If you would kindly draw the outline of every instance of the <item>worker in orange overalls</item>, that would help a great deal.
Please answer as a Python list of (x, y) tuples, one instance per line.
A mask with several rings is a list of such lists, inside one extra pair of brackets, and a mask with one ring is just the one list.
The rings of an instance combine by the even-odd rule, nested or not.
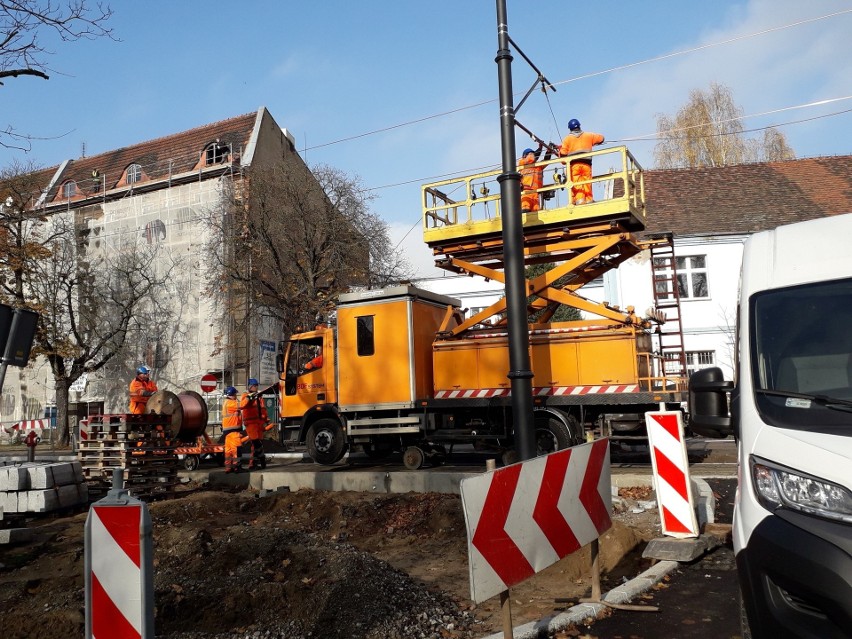
[(270, 430), (274, 425), (268, 423), (268, 414), (262, 398), (258, 396), (258, 380), (250, 377), (247, 381), (247, 391), (241, 397), (239, 405), (246, 434), (245, 440), (250, 444), (251, 453), (248, 468), (252, 469), (259, 465), (265, 467), (265, 458), (263, 454), (263, 438), (265, 431)]
[(238, 449), (242, 441), (243, 424), (239, 400), (237, 398), (237, 390), (232, 386), (225, 388), (225, 398), (222, 410), (222, 424), (224, 440), (224, 457), (225, 473), (239, 472)]
[[(593, 202), (592, 183), (592, 162), (590, 157), (570, 161), (570, 175), (572, 184), (571, 193), (571, 203), (579, 205)], [(604, 136), (600, 134), (582, 131), (580, 123), (577, 119), (570, 119), (569, 124), (569, 134), (564, 138), (559, 151), (559, 156), (567, 156), (580, 153), (590, 152), (595, 145), (601, 145), (604, 141)]]
[(314, 352), (315, 356), (311, 360), (307, 362), (302, 370), (299, 374), (303, 374), (320, 369), (323, 365), (323, 361), (322, 346), (316, 346)]
[(129, 412), (132, 414), (144, 414), (146, 405), (149, 397), (158, 390), (156, 383), (149, 378), (150, 370), (145, 365), (140, 365), (137, 369), (136, 376), (131, 382), (129, 386), (129, 393), (130, 399)]
[(529, 148), (524, 150), (521, 158), (518, 163), (521, 176), (522, 195), (521, 196), (521, 208), (522, 212), (535, 212), (540, 210), (540, 200), (538, 191), (543, 185), (543, 167), (539, 166), (533, 166), (538, 160), (542, 149), (541, 144), (536, 152)]

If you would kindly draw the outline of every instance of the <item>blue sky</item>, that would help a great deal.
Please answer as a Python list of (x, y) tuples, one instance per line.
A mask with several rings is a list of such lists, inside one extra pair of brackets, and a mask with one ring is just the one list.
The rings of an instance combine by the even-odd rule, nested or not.
[[(281, 126), (291, 130), (308, 163), (326, 163), (356, 175), (378, 196), (372, 208), (386, 220), (420, 276), (429, 274), (430, 257), (420, 236), (420, 184), (436, 176), (500, 163), (495, 2), (482, 0), (378, 1), (329, 0), (315, 4), (280, 0), (233, 2), (198, 0), (113, 1), (115, 41), (49, 42), (51, 79), (11, 78), (0, 89), (4, 105), (1, 125), (39, 137), (27, 153), (0, 148), (0, 167), (15, 158), (49, 167), (82, 154), (93, 155), (266, 107)], [(852, 1), (743, 0), (626, 2), (538, 2), (507, 0), (509, 34), (558, 89), (546, 99), (537, 91), (519, 110), (517, 118), (541, 137), (555, 141), (567, 133), (567, 120), (576, 116), (585, 128), (625, 142), (644, 167), (653, 167), (654, 138), (635, 139), (655, 133), (657, 113), (675, 114), (693, 89), (705, 89), (714, 81), (728, 86), (746, 115), (745, 129), (777, 125), (800, 157), (852, 154), (852, 111), (852, 83)], [(536, 77), (517, 54), (513, 66), (516, 105)], [(517, 138), (518, 150), (530, 143), (522, 133)]]

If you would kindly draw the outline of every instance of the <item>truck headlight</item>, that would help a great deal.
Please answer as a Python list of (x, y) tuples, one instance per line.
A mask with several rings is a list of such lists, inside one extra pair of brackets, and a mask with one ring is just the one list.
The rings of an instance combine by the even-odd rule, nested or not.
[(752, 456), (751, 461), (751, 470), (755, 492), (761, 504), (771, 511), (783, 506), (790, 509), (830, 519), (852, 523), (852, 492), (843, 487), (821, 479), (801, 474), (789, 469)]

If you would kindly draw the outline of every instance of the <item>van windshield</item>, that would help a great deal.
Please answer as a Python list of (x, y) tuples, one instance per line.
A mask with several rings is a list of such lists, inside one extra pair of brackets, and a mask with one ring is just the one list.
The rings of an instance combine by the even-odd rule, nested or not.
[(757, 408), (767, 423), (781, 427), (833, 433), (852, 434), (852, 278), (761, 292), (753, 296), (751, 302), (752, 366)]

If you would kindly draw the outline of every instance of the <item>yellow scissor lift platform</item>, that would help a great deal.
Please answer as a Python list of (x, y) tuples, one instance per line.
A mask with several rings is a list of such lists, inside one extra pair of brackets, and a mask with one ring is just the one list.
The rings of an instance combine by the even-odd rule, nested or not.
[[(651, 318), (639, 318), (629, 306), (626, 310), (585, 299), (576, 293), (578, 289), (647, 248), (659, 243), (670, 243), (671, 237), (640, 241), (632, 232), (644, 230), (645, 210), (643, 170), (626, 148), (622, 146), (538, 162), (546, 179), (552, 175), (552, 182), (538, 190), (542, 207), (539, 212), (523, 214), (524, 264), (553, 263), (554, 267), (545, 273), (527, 281), (527, 293), (539, 298), (528, 306), (530, 315), (546, 308), (538, 323), (547, 322), (560, 304), (565, 304), (623, 325), (645, 329), (651, 327)], [(428, 184), (422, 186), (424, 237), (437, 259), (436, 266), (458, 273), (475, 274), (504, 283), (503, 244), (498, 177), (501, 172), (491, 171)], [(594, 165), (611, 167), (605, 172), (596, 174), (591, 179), (595, 202), (580, 205), (570, 204), (571, 179), (567, 164), (575, 159), (594, 159)], [(504, 298), (445, 332), (447, 337), (456, 336), (507, 310)]]

